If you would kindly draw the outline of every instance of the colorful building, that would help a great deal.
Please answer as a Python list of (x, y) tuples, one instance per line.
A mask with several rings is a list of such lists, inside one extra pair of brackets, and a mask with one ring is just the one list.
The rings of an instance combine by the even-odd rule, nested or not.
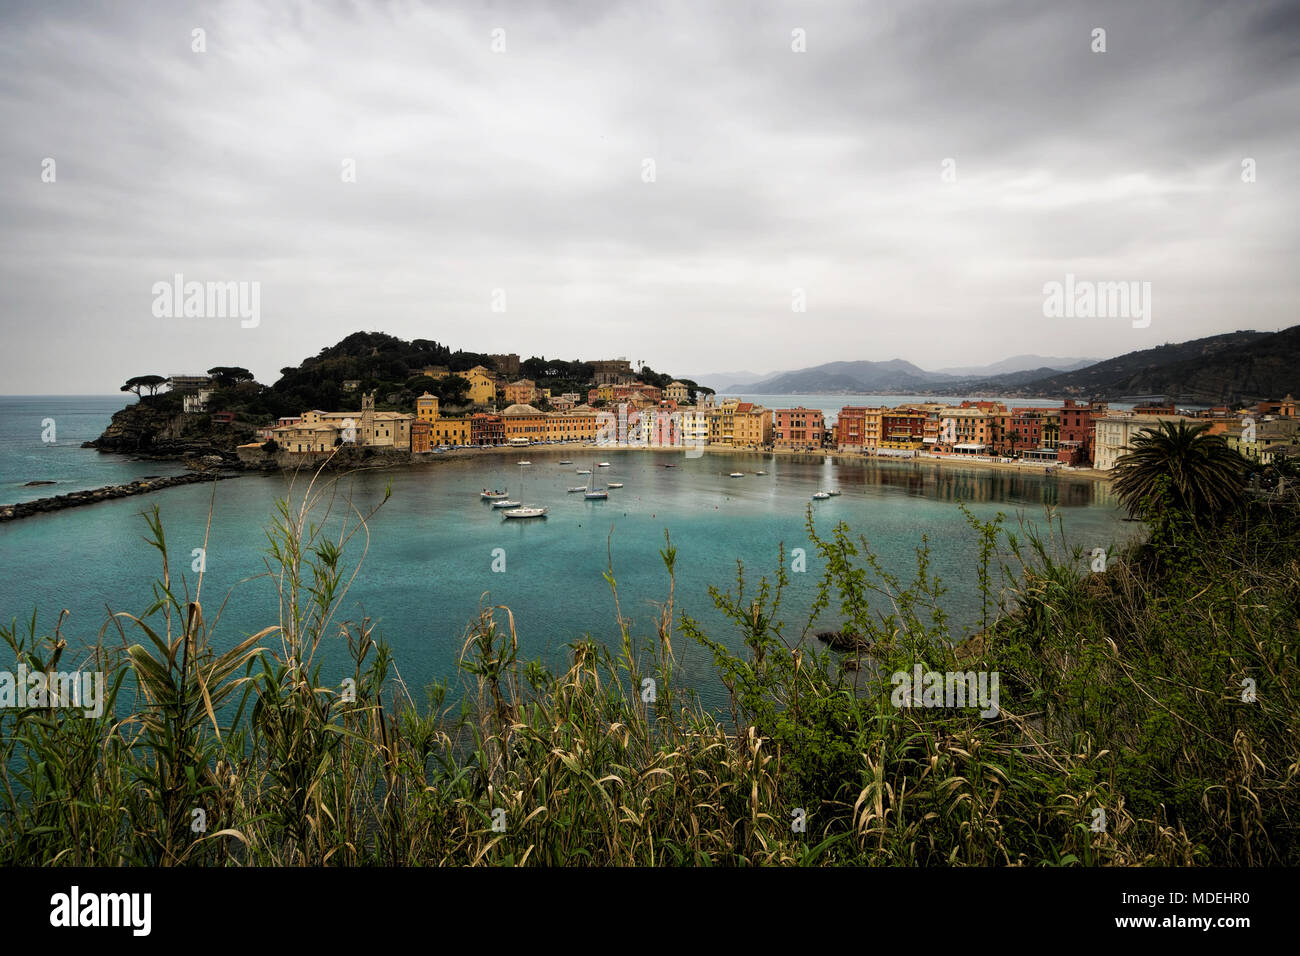
[(1096, 420), (1092, 445), (1092, 467), (1104, 471), (1112, 469), (1120, 458), (1128, 452), (1131, 441), (1141, 433), (1158, 427), (1160, 421), (1171, 421), (1190, 420), (1178, 415), (1137, 415), (1130, 412), (1103, 415)]
[(470, 443), (477, 446), (492, 446), (505, 443), (503, 422), (501, 416), (487, 413), (476, 413), (470, 416), (471, 428)]
[(734, 406), (732, 444), (738, 447), (762, 448), (771, 444), (773, 435), (773, 416), (771, 410), (757, 404), (746, 402), (741, 402)]
[(801, 406), (794, 408), (774, 410), (773, 427), (773, 446), (780, 449), (791, 450), (819, 450), (822, 446), (825, 433), (825, 426), (822, 412), (817, 409), (810, 409)]
[(362, 395), (362, 409), (358, 412), (328, 412), (317, 410), (305, 411), (298, 422), (277, 427), (271, 432), (279, 445), (289, 451), (311, 452), (330, 451), (337, 443), (353, 443), (359, 446), (403, 450), (410, 450), (410, 426), (415, 416), (404, 413), (374, 410), (374, 394)]
[(1086, 465), (1094, 461), (1095, 451), (1093, 444), (1097, 421), (1109, 413), (1107, 403), (1081, 402), (1067, 399), (1060, 410), (1059, 432), (1057, 441), (1058, 461), (1072, 465)]
[(432, 435), (433, 427), (430, 421), (417, 419), (411, 423), (411, 453), (417, 454), (432, 452)]
[(844, 406), (838, 414), (834, 427), (834, 440), (837, 449), (844, 452), (861, 452), (865, 450), (865, 421), (868, 408), (864, 406)]
[(471, 420), (467, 417), (440, 417), (437, 421), (433, 422), (431, 439), (434, 444), (450, 446), (470, 444), (471, 434)]
[(521, 379), (504, 385), (502, 389), (504, 400), (508, 405), (519, 404), (530, 404), (538, 399), (534, 381), (526, 379)]
[(416, 420), (430, 423), (439, 419), (439, 399), (427, 391), (416, 399)]
[(926, 412), (908, 408), (883, 409), (881, 420), (881, 433), (876, 449), (878, 453), (910, 452), (915, 453), (925, 447), (923, 440), (925, 424), (928, 417)]

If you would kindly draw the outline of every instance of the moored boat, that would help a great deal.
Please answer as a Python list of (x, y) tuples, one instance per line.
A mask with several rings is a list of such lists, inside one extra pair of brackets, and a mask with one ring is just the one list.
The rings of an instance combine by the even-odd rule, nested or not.
[(607, 482), (607, 488), (611, 488), (611, 489), (624, 487), (624, 483), (620, 482)]
[(481, 493), (481, 499), (491, 501), (502, 500), (508, 498), (508, 493), (503, 490), (496, 490), (490, 491), (483, 489)]
[(503, 513), (506, 519), (519, 519), (545, 517), (548, 509), (544, 507), (520, 507), (504, 511)]
[(495, 509), (510, 508), (516, 508), (521, 506), (521, 502), (504, 499), (502, 500), (497, 500), (492, 502), (492, 507)]

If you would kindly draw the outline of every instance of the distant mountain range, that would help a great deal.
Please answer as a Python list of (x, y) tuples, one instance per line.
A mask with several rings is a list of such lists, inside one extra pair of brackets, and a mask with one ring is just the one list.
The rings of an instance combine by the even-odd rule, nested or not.
[(949, 375), (961, 377), (985, 377), (1048, 368), (1056, 371), (1067, 372), (1098, 363), (1103, 360), (1096, 358), (1075, 358), (1047, 357), (1027, 354), (1019, 355), (985, 366), (954, 367), (935, 370), (936, 374)]
[[(825, 378), (828, 385), (836, 381), (846, 382), (846, 387), (824, 388), (819, 391), (857, 391), (866, 380), (894, 381), (904, 390), (918, 379), (928, 383), (948, 382), (957, 379), (985, 379), (996, 376), (1031, 371), (1038, 377), (1055, 372), (1065, 372), (1089, 366), (1099, 361), (1095, 358), (1065, 358), (1030, 355), (1018, 355), (988, 365), (950, 368), (928, 371), (902, 360), (887, 362), (841, 362), (790, 372), (756, 373), (744, 370), (690, 375), (692, 380), (712, 388), (719, 393), (742, 390), (755, 394), (784, 394), (780, 388), (759, 388), (772, 383), (779, 384), (788, 377), (813, 373), (812, 378)], [(869, 391), (882, 391), (875, 387)]]
[(1095, 364), (1099, 360), (1082, 358), (1051, 358), (1033, 355), (1018, 355), (990, 365), (927, 371), (905, 360), (836, 362), (797, 371), (775, 373), (771, 376), (744, 384), (733, 375), (723, 385), (713, 385), (710, 378), (695, 379), (721, 391), (738, 391), (755, 394), (828, 393), (912, 393), (957, 385), (964, 387), (973, 381), (1005, 380), (1006, 384), (1020, 384), (1058, 373), (1071, 371)]
[(1019, 355), (991, 365), (927, 371), (905, 360), (837, 362), (775, 374), (748, 383), (728, 382), (720, 386), (706, 376), (694, 379), (721, 392), (755, 395), (780, 394), (852, 393), (863, 394), (998, 395), (1029, 398), (1079, 397), (1113, 401), (1136, 396), (1163, 396), (1169, 400), (1215, 404), (1276, 398), (1300, 391), (1300, 325), (1276, 333), (1240, 331), (1137, 351), (1106, 360)]

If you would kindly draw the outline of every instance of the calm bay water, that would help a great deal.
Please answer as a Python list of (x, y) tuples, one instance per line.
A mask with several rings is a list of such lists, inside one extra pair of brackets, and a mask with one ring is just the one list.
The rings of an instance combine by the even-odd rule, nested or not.
[[(342, 609), (348, 619), (370, 617), (393, 647), (398, 670), (416, 695), (431, 679), (452, 677), (466, 628), (483, 599), (513, 610), (523, 656), (562, 662), (566, 643), (587, 634), (615, 646), (618, 638), (613, 601), (602, 575), (611, 557), (623, 611), (638, 638), (651, 638), (656, 610), (669, 591), (660, 551), (667, 530), (678, 553), (676, 607), (703, 621), (714, 637), (738, 643), (708, 598), (709, 585), (734, 589), (737, 560), (744, 562), (750, 586), (774, 570), (779, 546), (808, 548), (807, 574), (792, 574), (782, 617), (799, 632), (823, 566), (809, 542), (803, 520), (813, 491), (838, 487), (843, 495), (813, 505), (819, 533), (841, 520), (868, 539), (887, 567), (907, 580), (923, 533), (930, 538), (934, 570), (949, 588), (948, 610), (960, 627), (974, 624), (977, 542), (955, 503), (961, 500), (985, 520), (998, 511), (1042, 524), (1045, 504), (1057, 507), (1072, 542), (1104, 548), (1132, 534), (1106, 485), (1086, 480), (908, 462), (841, 462), (710, 453), (697, 460), (666, 452), (597, 450), (613, 467), (597, 470), (596, 479), (625, 482), (601, 503), (564, 490), (585, 482), (574, 469), (593, 466), (592, 450), (530, 448), (524, 454), (534, 464), (521, 470), (516, 452), (347, 476), (336, 487), (364, 513), (379, 503), (389, 485), (393, 496), (369, 521), (369, 551)], [(302, 493), (306, 479), (257, 475), (73, 509), (0, 525), (0, 618), (26, 620), (36, 608), (40, 627), (51, 630), (62, 608), (72, 612), (63, 633), (70, 641), (93, 640), (106, 610), (144, 612), (159, 568), (158, 553), (145, 544), (142, 511), (157, 505), (164, 522), (174, 570), (193, 582), (191, 550), (202, 546), (210, 501), (212, 514), (202, 598), (209, 619), (228, 597), (219, 632), (222, 646), (276, 621), (276, 594), (263, 562), (276, 498)], [(134, 463), (74, 447), (42, 463), (69, 488), (124, 480), (134, 472), (167, 473), (156, 463)], [(711, 707), (723, 703), (706, 653), (679, 636), (675, 645), (686, 676)], [(477, 498), (483, 486), (508, 486), (513, 496), (551, 508), (549, 517), (533, 521), (508, 521)], [(0, 472), (10, 484), (41, 455), (19, 439), (0, 439)], [(326, 649), (324, 676), (346, 674), (345, 643), (335, 637)], [(84, 401), (63, 399), (0, 399), (0, 410), (14, 403), (30, 418), (41, 403)], [(359, 535), (344, 552), (355, 564), (366, 545)], [(491, 570), (503, 551), (505, 572)]]
[[(184, 470), (173, 462), (133, 461), (123, 456), (101, 454), (80, 448), (81, 443), (99, 437), (115, 412), (136, 399), (126, 394), (115, 396), (0, 396), (0, 503), (9, 504), (153, 476), (177, 474)], [(25, 486), (29, 481), (56, 481), (54, 485)]]

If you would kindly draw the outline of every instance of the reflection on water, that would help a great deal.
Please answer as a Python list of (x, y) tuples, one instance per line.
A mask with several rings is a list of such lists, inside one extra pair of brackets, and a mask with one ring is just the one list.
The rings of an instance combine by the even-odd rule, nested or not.
[[(834, 464), (836, 478), (842, 489), (876, 486), (934, 500), (1008, 504), (1014, 506), (1043, 506), (1078, 507), (1094, 505), (1105, 508), (1120, 507), (1110, 482), (1028, 467), (1022, 471), (974, 466), (964, 467), (924, 461), (882, 461), (875, 459), (838, 459)], [(815, 458), (802, 463), (812, 471), (821, 466)]]

